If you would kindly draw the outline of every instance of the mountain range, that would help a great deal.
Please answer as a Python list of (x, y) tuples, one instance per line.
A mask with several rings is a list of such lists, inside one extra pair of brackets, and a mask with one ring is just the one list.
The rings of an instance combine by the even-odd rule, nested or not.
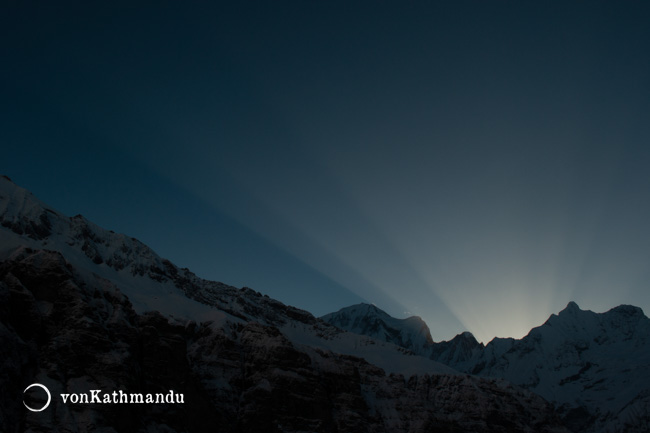
[(622, 305), (600, 314), (583, 310), (573, 301), (557, 315), (553, 315), (542, 325), (533, 329), (523, 339), (495, 338), (486, 345), (479, 343), (469, 331), (458, 335), (449, 341), (433, 342), (424, 323), (417, 317), (395, 319), (373, 305), (361, 304), (348, 307), (322, 317), (327, 322), (343, 329), (397, 344), (419, 355), (445, 364), (461, 372), (480, 377), (503, 379), (532, 391), (554, 404), (568, 427), (575, 431), (631, 431), (635, 424), (641, 431), (650, 425), (650, 351), (650, 321), (639, 307)]
[[(0, 177), (0, 379), (4, 391), (0, 399), (0, 432), (201, 432), (205, 431), (242, 432), (564, 432), (647, 431), (649, 391), (647, 373), (650, 362), (648, 318), (637, 307), (621, 306), (601, 314), (581, 310), (574, 303), (520, 340), (496, 339), (484, 346), (466, 332), (446, 342), (433, 342), (426, 324), (420, 318), (395, 319), (372, 305), (355, 305), (320, 318), (255, 291), (203, 279), (161, 257), (137, 239), (101, 228), (80, 215), (66, 217), (5, 177)], [(49, 409), (38, 413), (26, 411), (19, 400), (30, 383), (45, 384), (54, 396), (97, 389), (136, 392), (183, 392), (186, 402), (181, 405), (68, 404), (54, 398)]]

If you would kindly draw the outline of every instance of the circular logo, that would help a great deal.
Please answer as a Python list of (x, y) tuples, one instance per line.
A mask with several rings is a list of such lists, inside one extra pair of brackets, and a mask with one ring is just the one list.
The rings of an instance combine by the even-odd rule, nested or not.
[(51, 395), (48, 389), (48, 388), (43, 385), (38, 383), (36, 383), (29, 385), (24, 391), (24, 393), (28, 391), (30, 388), (35, 387), (39, 387), (43, 389), (47, 394), (47, 401), (43, 407), (39, 409), (35, 409), (30, 407), (23, 401), (23, 403), (27, 409), (33, 412), (39, 412), (45, 410), (49, 405), (51, 401)]

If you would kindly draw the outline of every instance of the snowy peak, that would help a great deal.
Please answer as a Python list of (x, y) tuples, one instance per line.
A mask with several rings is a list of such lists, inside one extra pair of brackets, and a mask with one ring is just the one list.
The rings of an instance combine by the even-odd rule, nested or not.
[(623, 320), (641, 320), (646, 317), (642, 309), (636, 306), (623, 304), (613, 308), (606, 312), (598, 314), (588, 310), (582, 310), (575, 302), (570, 301), (564, 309), (559, 312), (557, 316), (553, 315), (550, 317), (558, 317), (558, 316), (564, 320), (576, 320), (587, 321), (594, 317), (609, 318), (610, 320), (615, 317), (619, 317)]
[(492, 340), (472, 365), (448, 364), (456, 368), (482, 376), (502, 378), (533, 391), (567, 411), (567, 418), (575, 410), (585, 415), (576, 419), (576, 429), (581, 430), (590, 425), (593, 431), (597, 431), (613, 419), (625, 419), (630, 408), (650, 404), (650, 380), (646, 373), (650, 367), (650, 321), (637, 306), (621, 305), (601, 314), (583, 310), (574, 302), (570, 302), (565, 309), (553, 315), (542, 325), (531, 330), (529, 334), (520, 340)]
[(25, 189), (18, 186), (6, 176), (0, 176), (0, 225), (20, 235), (24, 235), (34, 239), (42, 239), (48, 236), (52, 233), (52, 220), (62, 216), (58, 212), (44, 204)]
[(337, 317), (343, 326), (348, 326), (352, 322), (357, 322), (362, 319), (369, 318), (380, 320), (392, 319), (392, 317), (374, 305), (365, 303), (362, 303), (354, 305), (341, 309), (335, 313), (328, 314), (322, 317), (324, 320), (328, 321), (327, 319), (331, 317)]
[[(89, 261), (86, 266), (102, 265), (119, 272), (124, 270), (134, 276), (164, 274), (170, 263), (159, 256), (151, 249), (137, 239), (102, 228), (80, 215), (68, 217), (39, 200), (29, 191), (15, 184), (7, 176), (0, 176), (0, 225), (14, 234), (11, 240), (7, 233), (2, 239), (3, 249), (23, 245), (37, 248), (44, 247), (62, 252), (66, 257), (78, 256)], [(6, 250), (0, 252), (6, 254)]]
[(432, 347), (431, 358), (446, 365), (455, 365), (457, 369), (464, 370), (466, 365), (479, 355), (484, 348), (484, 345), (476, 340), (472, 333), (466, 331), (457, 335), (452, 340), (435, 343)]
[(646, 317), (643, 311), (640, 307), (629, 305), (621, 305), (610, 310), (604, 314), (608, 314), (612, 317), (617, 316), (634, 320), (642, 320)]
[(461, 369), (479, 355), (484, 346), (476, 340), (470, 332), (464, 332), (456, 336), (452, 340), (434, 343), (431, 337), (429, 328), (420, 317), (415, 316), (404, 319), (394, 318), (375, 306), (367, 304), (357, 304), (323, 316), (322, 320), (344, 330), (358, 334), (368, 336), (395, 344), (409, 350), (418, 355), (426, 357), (446, 365), (454, 365), (454, 368)]
[(580, 311), (582, 311), (579, 307), (577, 303), (573, 301), (570, 301), (565, 308), (561, 312), (560, 310), (560, 314), (575, 314)]
[(390, 342), (410, 350), (417, 354), (425, 354), (432, 343), (430, 331), (427, 325), (420, 317), (414, 316), (404, 319), (395, 318), (373, 305), (362, 303), (339, 310), (321, 317), (322, 320), (341, 329), (351, 332), (372, 337), (382, 341)]
[(570, 302), (567, 307), (556, 315), (552, 315), (542, 326), (533, 329), (525, 339), (529, 337), (546, 337), (546, 341), (556, 341), (560, 339), (581, 339), (586, 341), (609, 342), (628, 340), (634, 338), (643, 340), (647, 339), (648, 324), (649, 320), (639, 307), (628, 305), (621, 305), (603, 313), (595, 313), (591, 311), (580, 309), (575, 302)]
[(589, 320), (588, 317), (594, 314), (594, 313), (588, 310), (582, 310), (576, 302), (572, 301), (567, 304), (568, 305), (557, 314), (552, 314), (542, 326), (546, 325), (548, 323), (555, 323), (559, 320), (563, 322), (571, 322)]

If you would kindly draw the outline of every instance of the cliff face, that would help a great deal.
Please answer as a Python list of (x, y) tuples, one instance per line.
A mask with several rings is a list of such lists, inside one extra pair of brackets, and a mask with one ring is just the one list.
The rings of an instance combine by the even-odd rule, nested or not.
[[(1, 371), (4, 392), (0, 401), (0, 430), (4, 432), (121, 432), (261, 432), (307, 431), (316, 432), (534, 431), (563, 432), (550, 406), (537, 396), (503, 382), (462, 375), (413, 375), (386, 374), (384, 370), (356, 357), (294, 344), (276, 327), (251, 320), (226, 322), (175, 320), (155, 312), (137, 314), (126, 296), (111, 282), (97, 277), (91, 285), (59, 252), (24, 248), (0, 264), (0, 345), (3, 367)], [(184, 404), (63, 404), (58, 394), (95, 390), (135, 393), (166, 393), (171, 390), (184, 395)], [(38, 413), (26, 411), (19, 399), (25, 387), (34, 381), (46, 385), (54, 396), (49, 409)]]

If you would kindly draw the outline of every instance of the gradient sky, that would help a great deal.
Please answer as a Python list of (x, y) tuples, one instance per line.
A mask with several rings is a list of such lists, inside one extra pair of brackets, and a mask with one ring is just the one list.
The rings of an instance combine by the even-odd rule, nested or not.
[(359, 302), (371, 302), (398, 318), (416, 314), (428, 322), (435, 340), (449, 339), (467, 329), (485, 343), (495, 336), (520, 337), (574, 299), (584, 309), (603, 311), (626, 302), (650, 311), (650, 7), (647, 2), (534, 2), (530, 1), (430, 2), (138, 2), (8, 2), (0, 6), (1, 85), (0, 104), (0, 171), (67, 215), (80, 213), (104, 227), (137, 237), (163, 256), (205, 278), (254, 289), (319, 315)]

